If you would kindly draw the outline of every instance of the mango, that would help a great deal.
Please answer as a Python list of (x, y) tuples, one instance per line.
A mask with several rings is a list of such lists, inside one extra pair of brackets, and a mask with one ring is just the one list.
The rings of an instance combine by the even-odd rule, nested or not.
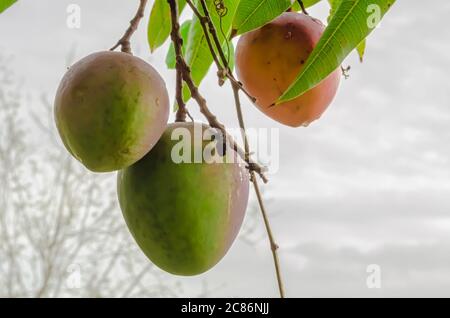
[[(222, 259), (233, 243), (243, 222), (249, 194), (249, 181), (248, 172), (239, 158), (230, 163), (220, 163), (214, 160), (198, 160), (198, 154), (214, 152), (211, 141), (202, 141), (202, 138), (194, 138), (198, 131), (203, 132), (209, 130), (207, 126), (197, 123), (177, 123), (170, 124), (154, 148), (140, 161), (118, 173), (118, 197), (125, 220), (132, 235), (139, 246), (148, 258), (160, 268), (172, 274), (188, 276), (200, 274), (210, 269)], [(187, 148), (179, 148), (180, 143), (187, 141), (191, 146)], [(237, 159), (237, 154), (230, 148), (227, 153)], [(179, 131), (184, 132), (184, 141), (180, 138)], [(178, 156), (179, 152), (186, 160), (182, 162)]]
[(141, 159), (156, 143), (166, 128), (169, 114), (169, 98), (164, 81), (155, 69), (144, 61), (129, 54), (118, 52), (100, 52), (89, 55), (72, 66), (63, 77), (57, 91), (54, 106), (54, 115), (57, 127), (62, 140), (68, 151), (91, 171), (98, 172), (108, 172), (118, 170), (131, 165)]
[(299, 74), (323, 33), (325, 27), (320, 21), (309, 16), (294, 12), (286, 12), (261, 28), (245, 34), (240, 37), (236, 50), (236, 67), (238, 78), (249, 93), (256, 98), (256, 105), (258, 109), (271, 118), (285, 125), (293, 127), (306, 126), (321, 117), (336, 95), (340, 80), (341, 73), (338, 68), (318, 85), (295, 99), (278, 105), (272, 106), (294, 81)]

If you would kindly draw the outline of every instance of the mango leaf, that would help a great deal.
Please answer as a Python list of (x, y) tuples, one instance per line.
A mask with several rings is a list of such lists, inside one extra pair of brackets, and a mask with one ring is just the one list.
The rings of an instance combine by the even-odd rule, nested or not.
[[(307, 8), (312, 6), (323, 0), (303, 0), (304, 7)], [(292, 10), (295, 11), (300, 11), (301, 9), (301, 8), (298, 1), (295, 1), (294, 5), (292, 6)]]
[(328, 18), (328, 22), (330, 22), (331, 19), (335, 14), (337, 10), (337, 9), (342, 2), (342, 0), (328, 0), (328, 1), (330, 5), (330, 13)]
[[(236, 15), (233, 21), (233, 27), (232, 36), (243, 34), (258, 28), (266, 24), (274, 19), (291, 7), (295, 11), (300, 11), (301, 9), (297, 0), (241, 0), (238, 7)], [(322, 0), (303, 0), (303, 3), (306, 9)]]
[[(291, 7), (295, 11), (300, 11), (300, 6), (297, 0), (240, 0), (236, 15), (233, 21), (233, 30), (231, 35), (234, 36), (254, 30), (270, 22)], [(303, 0), (303, 3), (306, 9), (322, 0)]]
[[(298, 11), (301, 9), (297, 0), (241, 0), (238, 7), (237, 12), (234, 18), (232, 26), (233, 27), (232, 36), (240, 35), (258, 28), (266, 24), (274, 19), (291, 7), (294, 11)], [(322, 0), (302, 0), (305, 8), (309, 7), (317, 3)]]
[(342, 2), (342, 0), (328, 0), (328, 2), (330, 6), (330, 11), (327, 19), (328, 25), (334, 16), (337, 10), (337, 9)]
[[(148, 42), (150, 47), (152, 53), (166, 41), (170, 34), (171, 28), (171, 24), (170, 7), (167, 0), (155, 0), (154, 4), (152, 8), (148, 25)], [(179, 13), (181, 14), (186, 5), (186, 0), (178, 0)]]
[[(200, 85), (201, 82), (206, 75), (213, 61), (204, 33), (198, 18), (194, 15), (189, 31), (186, 47), (185, 59), (191, 69), (191, 73), (193, 80), (196, 85)], [(225, 16), (221, 18), (216, 11), (215, 0), (206, 0), (207, 6), (222, 46), (226, 45), (227, 41), (231, 32), (231, 26), (239, 1), (235, 0), (224, 0), (225, 7), (227, 8), (227, 12)], [(188, 89), (184, 87), (183, 94), (186, 101), (191, 97)], [(202, 7), (198, 0), (194, 3), (201, 13), (204, 14)]]
[(292, 6), (292, 0), (241, 0), (238, 7), (237, 12), (233, 20), (232, 27), (233, 29), (232, 34), (233, 36), (245, 33), (258, 28), (273, 20)]
[(0, 13), (2, 13), (4, 11), (18, 0), (0, 0)]
[(357, 47), (356, 49), (358, 53), (361, 64), (363, 62), (366, 49), (366, 40), (363, 40)]
[(311, 54), (302, 70), (294, 82), (278, 100), (275, 104), (279, 104), (296, 98), (317, 85), (330, 74), (338, 68), (348, 54), (360, 44), (375, 28), (396, 0), (377, 0), (376, 4), (371, 0), (342, 0), (321, 39)]
[(235, 50), (234, 46), (232, 42), (227, 42), (229, 43), (228, 48), (225, 42), (223, 49), (223, 50), (228, 60), (229, 68), (230, 66), (231, 71), (233, 71), (235, 66)]
[[(339, 5), (341, 4), (342, 0), (328, 0), (328, 1), (330, 5), (330, 13), (328, 17), (328, 21), (329, 23), (336, 12), (336, 11)], [(357, 46), (356, 50), (359, 56), (360, 62), (363, 62), (365, 52), (366, 48), (366, 41), (365, 39)]]
[[(166, 64), (169, 69), (175, 69), (176, 65), (176, 61), (175, 50), (173, 43), (171, 43), (165, 60)], [(192, 20), (187, 20), (181, 25), (180, 32), (184, 43), (186, 44), (189, 31), (191, 24)], [(183, 56), (184, 55), (186, 50), (186, 46), (184, 45), (182, 47)]]

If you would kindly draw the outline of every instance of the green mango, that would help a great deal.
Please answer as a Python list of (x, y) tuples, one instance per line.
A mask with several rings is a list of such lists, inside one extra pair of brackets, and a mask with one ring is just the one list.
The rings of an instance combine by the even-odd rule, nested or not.
[(57, 91), (54, 106), (54, 114), (57, 127), (63, 142), (70, 153), (90, 170), (97, 172), (106, 172), (118, 170), (127, 167), (141, 159), (156, 143), (166, 128), (169, 114), (169, 98), (164, 81), (155, 69), (143, 60), (126, 53), (108, 51), (91, 54), (73, 65), (64, 76)]
[[(249, 187), (249, 176), (244, 164), (233, 150), (227, 149), (227, 157), (221, 157), (216, 150), (216, 142), (202, 141), (201, 134), (212, 130), (208, 127), (197, 123), (177, 123), (170, 124), (154, 148), (141, 160), (118, 173), (118, 196), (123, 215), (131, 233), (139, 246), (149, 259), (160, 268), (172, 274), (189, 276), (202, 273), (210, 269), (221, 260), (233, 243), (241, 227), (248, 201)], [(225, 158), (233, 158), (234, 163), (217, 163)], [(209, 158), (206, 154), (202, 163), (197, 163), (204, 153), (214, 153)], [(191, 159), (181, 162), (180, 157)], [(187, 143), (191, 146), (182, 148)]]

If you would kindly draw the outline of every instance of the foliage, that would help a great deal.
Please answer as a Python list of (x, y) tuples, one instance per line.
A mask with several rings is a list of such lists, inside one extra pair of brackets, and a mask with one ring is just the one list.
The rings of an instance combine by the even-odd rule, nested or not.
[[(170, 9), (167, 4), (167, 0), (155, 0), (151, 13), (148, 26), (148, 41), (152, 52), (162, 45), (169, 37), (171, 28), (170, 23), (166, 23), (170, 20)], [(186, 0), (178, 0), (179, 10), (180, 15), (186, 5)]]
[[(287, 89), (277, 102), (279, 103), (293, 99), (301, 95), (318, 84), (340, 65), (350, 52), (356, 49), (362, 61), (366, 47), (366, 38), (376, 27), (382, 18), (395, 2), (395, 0), (381, 0), (374, 2), (370, 0), (328, 0), (330, 7), (329, 23), (321, 40), (310, 56), (304, 67), (291, 87)], [(298, 1), (288, 0), (206, 0), (215, 28), (220, 31), (219, 36), (222, 45), (228, 49), (232, 46), (230, 38), (249, 32), (262, 26), (274, 19), (290, 8), (296, 12), (301, 9)], [(198, 18), (192, 12), (192, 19), (184, 23), (182, 29), (184, 55), (190, 67), (195, 84), (200, 84), (207, 73), (213, 61)], [(152, 51), (163, 42), (163, 38), (167, 40), (167, 31), (170, 27), (170, 19), (162, 18), (156, 19), (152, 13), (149, 26), (149, 34), (153, 34), (149, 43)], [(165, 17), (170, 9), (166, 0), (155, 1), (152, 12), (164, 12)], [(173, 47), (170, 47), (167, 57), (167, 63), (170, 69), (174, 67), (174, 56)], [(323, 0), (302, 0), (305, 8), (311, 7)], [(198, 0), (193, 3), (202, 14), (203, 10)], [(184, 99), (189, 99), (188, 89), (184, 89)], [(164, 30), (164, 36), (160, 35), (160, 30)], [(219, 10), (221, 3), (225, 9)], [(179, 8), (185, 8), (181, 4)]]
[[(292, 6), (292, 0), (263, 0), (259, 1), (245, 0), (241, 0), (239, 4), (237, 12), (233, 20), (233, 35), (239, 35), (254, 30), (271, 21), (284, 12)], [(321, 0), (308, 0), (303, 2), (305, 9), (319, 2)], [(297, 2), (293, 7), (293, 11), (300, 11), (300, 7)]]
[[(330, 5), (330, 13), (328, 19), (328, 23), (333, 18), (337, 10), (337, 9), (342, 2), (342, 0), (328, 0), (328, 1)], [(366, 40), (364, 39), (357, 47), (356, 49), (359, 56), (361, 62), (363, 62), (366, 46)]]
[(387, 12), (396, 0), (379, 0), (377, 4), (373, 4), (373, 0), (343, 0), (338, 7), (322, 37), (295, 81), (279, 99), (279, 103), (293, 99), (314, 87), (335, 70), (342, 63), (346, 56), (362, 42), (377, 26), (386, 12)]

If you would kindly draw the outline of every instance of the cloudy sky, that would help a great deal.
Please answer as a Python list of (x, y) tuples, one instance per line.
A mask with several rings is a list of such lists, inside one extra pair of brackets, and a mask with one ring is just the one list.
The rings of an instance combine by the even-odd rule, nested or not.
[[(270, 183), (264, 187), (276, 237), (279, 244), (284, 278), (288, 295), (293, 297), (302, 296), (450, 296), (450, 84), (447, 73), (450, 69), (450, 29), (446, 21), (450, 13), (450, 2), (443, 0), (428, 1), (426, 9), (420, 0), (398, 0), (381, 25), (369, 38), (365, 62), (361, 65), (354, 54), (344, 63), (352, 66), (350, 79), (342, 83), (337, 98), (321, 120), (306, 128), (288, 128), (278, 125), (260, 113), (249, 103), (245, 102), (245, 115), (249, 127), (280, 128), (280, 167), (277, 173), (270, 176)], [(21, 0), (0, 16), (0, 52), (12, 58), (9, 65), (23, 83), (24, 91), (32, 97), (45, 91), (49, 96), (53, 95), (69, 61), (78, 60), (89, 53), (109, 48), (121, 36), (136, 8), (137, 1), (101, 0)], [(253, 246), (240, 239), (221, 263), (202, 277), (184, 279), (194, 290), (205, 280), (216, 287), (211, 296), (277, 296), (272, 261), (267, 242), (264, 238)], [(215, 75), (212, 71), (201, 88), (211, 107), (228, 127), (236, 127), (232, 96), (228, 87), (217, 89)], [(174, 90), (174, 74), (164, 68), (165, 47), (151, 56), (146, 43), (146, 25), (142, 26), (133, 39), (134, 52), (155, 66), (166, 80), (172, 97)], [(81, 6), (81, 29), (68, 29), (66, 9), (71, 2)], [(367, 267), (375, 263), (381, 270), (381, 289), (372, 289), (367, 286)], [(309, 11), (325, 21), (328, 9), (324, 3)]]

